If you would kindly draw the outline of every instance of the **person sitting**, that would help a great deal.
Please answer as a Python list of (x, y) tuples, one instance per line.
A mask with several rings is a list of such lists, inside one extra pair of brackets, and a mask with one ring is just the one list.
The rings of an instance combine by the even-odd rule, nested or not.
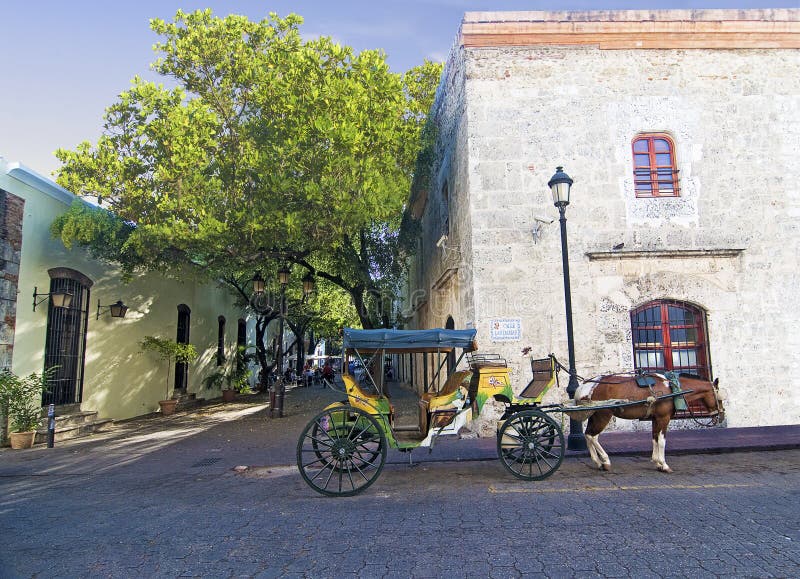
[(306, 363), (303, 369), (303, 381), (305, 387), (309, 387), (312, 383), (314, 377), (314, 373), (311, 366), (311, 362), (306, 362)]
[(335, 374), (333, 366), (327, 361), (322, 370), (323, 386), (325, 382), (333, 382)]

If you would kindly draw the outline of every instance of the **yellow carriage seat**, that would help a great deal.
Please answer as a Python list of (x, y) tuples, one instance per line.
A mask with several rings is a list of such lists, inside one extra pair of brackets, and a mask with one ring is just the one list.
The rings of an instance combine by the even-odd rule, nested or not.
[(457, 392), (461, 386), (468, 387), (472, 370), (455, 372), (449, 377), (440, 391), (423, 393), (419, 401), (419, 414), (420, 430), (423, 435), (428, 431), (429, 415), (433, 426), (445, 426), (456, 411), (452, 403), (457, 397)]
[(360, 408), (371, 414), (376, 414), (379, 407), (379, 401), (386, 401), (385, 397), (379, 394), (369, 393), (362, 389), (356, 380), (350, 374), (342, 374), (341, 377), (344, 383), (345, 389), (348, 396), (348, 400), (351, 405), (355, 407)]
[(556, 382), (556, 375), (555, 362), (552, 356), (541, 359), (531, 359), (532, 379), (521, 393), (519, 398), (535, 399), (540, 400), (544, 395)]
[(454, 394), (465, 381), (468, 383), (472, 374), (471, 370), (455, 372), (449, 377), (442, 388), (439, 392), (426, 392), (421, 395), (421, 402), (425, 403), (426, 407), (431, 408), (444, 404), (450, 403)]

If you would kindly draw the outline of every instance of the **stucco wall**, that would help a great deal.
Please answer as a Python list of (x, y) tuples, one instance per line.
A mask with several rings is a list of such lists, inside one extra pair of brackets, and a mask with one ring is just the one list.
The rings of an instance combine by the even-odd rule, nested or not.
[[(47, 293), (50, 282), (47, 270), (54, 267), (68, 267), (79, 271), (94, 282), (90, 294), (82, 410), (98, 410), (99, 417), (121, 419), (158, 411), (158, 400), (165, 399), (167, 387), (166, 364), (150, 353), (141, 353), (138, 343), (146, 334), (175, 339), (177, 330), (177, 305), (186, 303), (191, 309), (190, 341), (202, 355), (190, 365), (188, 392), (207, 398), (219, 395), (219, 391), (203, 391), (202, 377), (216, 368), (217, 322), (219, 314), (226, 317), (226, 350), (229, 357), (234, 354), (237, 334), (237, 320), (242, 313), (225, 291), (212, 285), (203, 285), (190, 281), (183, 283), (154, 274), (136, 276), (130, 283), (122, 284), (117, 269), (94, 260), (81, 249), (68, 250), (50, 235), (49, 226), (55, 217), (66, 209), (72, 197), (55, 189), (49, 194), (21, 181), (6, 172), (7, 166), (0, 162), (0, 187), (24, 199), (23, 245), (19, 275), (19, 293), (17, 297), (17, 319), (12, 369), (19, 374), (42, 372), (47, 321), (47, 302), (32, 310), (32, 296), (35, 285), (41, 293)], [(111, 318), (107, 310), (96, 320), (97, 304), (107, 305), (120, 299), (130, 308), (124, 319)], [(174, 385), (172, 367), (169, 384)], [(11, 172), (24, 176), (19, 170)]]

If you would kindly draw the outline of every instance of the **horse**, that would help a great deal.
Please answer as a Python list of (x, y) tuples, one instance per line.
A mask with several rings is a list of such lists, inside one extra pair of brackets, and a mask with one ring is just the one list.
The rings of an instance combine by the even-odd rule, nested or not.
[[(653, 447), (651, 460), (659, 471), (667, 473), (673, 472), (665, 461), (666, 432), (670, 421), (676, 410), (675, 397), (658, 398), (671, 393), (670, 382), (679, 383), (680, 389), (691, 392), (682, 396), (688, 405), (700, 401), (710, 412), (702, 416), (711, 416), (714, 424), (721, 422), (724, 418), (724, 411), (718, 388), (718, 379), (712, 382), (691, 375), (681, 374), (677, 379), (673, 376), (668, 377), (661, 374), (650, 374), (642, 381), (642, 376), (618, 374), (613, 374), (587, 380), (579, 386), (574, 395), (575, 405), (581, 405), (599, 401), (628, 402), (642, 402), (617, 407), (595, 410), (589, 416), (585, 434), (586, 444), (592, 460), (599, 470), (610, 471), (611, 465), (609, 457), (598, 441), (599, 436), (607, 426), (613, 416), (625, 419), (651, 420), (652, 424), (652, 443)], [(639, 386), (646, 381), (647, 386)]]

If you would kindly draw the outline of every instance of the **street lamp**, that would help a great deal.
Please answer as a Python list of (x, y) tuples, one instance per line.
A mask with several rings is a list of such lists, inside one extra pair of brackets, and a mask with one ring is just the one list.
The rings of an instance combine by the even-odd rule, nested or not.
[[(562, 264), (564, 284), (569, 364), (569, 380), (567, 390), (569, 396), (572, 400), (578, 387), (576, 374), (570, 281), (565, 210), (569, 203), (570, 191), (573, 180), (563, 171), (563, 167), (559, 166), (553, 176), (548, 183), (552, 193), (554, 204), (560, 212), (560, 222), (562, 257)], [(570, 431), (567, 448), (571, 450), (586, 450), (586, 444), (581, 421), (570, 418)]]
[(288, 284), (290, 275), (290, 270), (288, 266), (284, 264), (278, 271), (278, 280), (283, 289)]
[(276, 360), (276, 365), (279, 375), (276, 385), (271, 394), (270, 415), (271, 418), (279, 418), (284, 417), (283, 409), (284, 405), (285, 387), (283, 375), (283, 349), (285, 317), (285, 293), (286, 287), (289, 281), (290, 271), (289, 267), (284, 264), (278, 271), (278, 280), (281, 286), (280, 301), (280, 320), (278, 340), (278, 350)]
[(253, 276), (252, 280), (253, 286), (253, 293), (259, 295), (263, 294), (265, 290), (265, 281), (259, 271)]
[(304, 299), (308, 297), (314, 291), (315, 287), (315, 280), (313, 275), (309, 270), (302, 279), (303, 289), (303, 293)]

